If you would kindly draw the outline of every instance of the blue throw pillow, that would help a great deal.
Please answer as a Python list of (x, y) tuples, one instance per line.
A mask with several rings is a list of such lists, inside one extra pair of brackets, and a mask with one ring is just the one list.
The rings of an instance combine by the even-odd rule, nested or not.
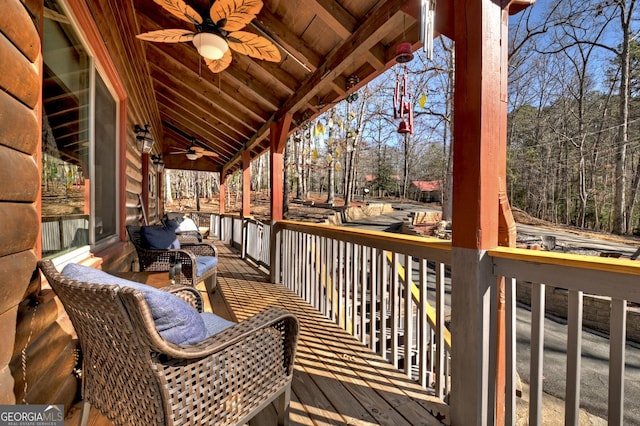
[(136, 289), (142, 293), (149, 307), (159, 334), (168, 341), (180, 345), (186, 345), (198, 343), (209, 335), (205, 322), (200, 313), (189, 304), (175, 295), (144, 284), (123, 279), (91, 267), (75, 264), (66, 264), (61, 273), (69, 279), (97, 284), (107, 284)]
[(160, 225), (152, 225), (150, 226), (141, 226), (141, 232), (142, 236), (147, 245), (148, 248), (153, 249), (179, 249), (180, 245), (175, 233), (175, 228), (173, 229)]

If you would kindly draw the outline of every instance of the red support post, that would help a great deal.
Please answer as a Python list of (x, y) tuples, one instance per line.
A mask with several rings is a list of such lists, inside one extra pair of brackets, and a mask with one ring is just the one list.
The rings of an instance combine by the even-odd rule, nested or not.
[(226, 193), (227, 185), (226, 181), (227, 179), (227, 175), (226, 171), (221, 171), (220, 173), (219, 202), (219, 214), (222, 214), (221, 215), (225, 213), (226, 197)]
[(250, 216), (250, 211), (251, 179), (250, 165), (251, 161), (250, 152), (245, 150), (241, 153), (242, 159), (242, 165), (243, 169), (242, 176), (242, 205), (241, 214), (243, 217)]
[(278, 221), (283, 219), (283, 210), (284, 172), (283, 154), (291, 124), (292, 114), (288, 113), (283, 116), (279, 122), (272, 122), (270, 129), (270, 158), (271, 170), (270, 174), (271, 184), (271, 221)]
[(455, 6), (454, 24), (456, 65), (455, 78), (453, 148), (453, 235), (452, 278), (458, 291), (452, 293), (452, 366), (451, 423), (470, 425), (495, 424), (497, 411), (501, 411), (503, 404), (496, 410), (496, 364), (492, 364), (490, 354), (498, 349), (490, 347), (491, 309), (492, 290), (497, 288), (487, 251), (498, 246), (499, 211), (498, 206), (500, 182), (505, 178), (504, 155), (506, 144), (506, 112), (505, 108), (507, 69), (504, 65), (504, 48), (507, 43), (502, 3), (491, 0), (458, 0)]

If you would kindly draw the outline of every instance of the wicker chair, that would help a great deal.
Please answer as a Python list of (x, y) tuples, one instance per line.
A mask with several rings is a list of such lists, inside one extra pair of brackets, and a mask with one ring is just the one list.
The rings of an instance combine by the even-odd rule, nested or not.
[(197, 271), (197, 256), (210, 256), (217, 257), (217, 250), (213, 244), (205, 242), (198, 242), (194, 239), (184, 240), (180, 239), (180, 249), (168, 249), (160, 250), (146, 248), (141, 231), (142, 226), (127, 225), (126, 228), (130, 239), (136, 250), (139, 262), (140, 271), (165, 271), (169, 272), (173, 264), (180, 263), (182, 272), (176, 279), (176, 284), (189, 285), (195, 287), (198, 282), (204, 281), (210, 300), (216, 288), (216, 281), (217, 267), (211, 267), (198, 276)]
[[(194, 345), (176, 345), (165, 340), (158, 332), (143, 294), (132, 288), (76, 281), (62, 276), (50, 260), (41, 260), (38, 265), (61, 301), (78, 335), (83, 355), (83, 402), (80, 424), (86, 424), (92, 405), (116, 425), (210, 425), (243, 424), (277, 399), (278, 424), (287, 424), (293, 364), (298, 336), (298, 322), (294, 316), (281, 309), (270, 308), (245, 321), (234, 325)], [(174, 285), (165, 289), (201, 308), (200, 293), (191, 287)]]

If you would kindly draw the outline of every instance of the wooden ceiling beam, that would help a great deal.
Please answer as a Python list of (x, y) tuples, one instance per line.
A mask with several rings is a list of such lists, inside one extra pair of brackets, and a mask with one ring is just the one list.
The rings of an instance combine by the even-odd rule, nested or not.
[(324, 60), (322, 56), (310, 48), (306, 43), (290, 30), (287, 26), (283, 24), (281, 20), (267, 9), (264, 7), (256, 19), (258, 23), (257, 27), (265, 32), (270, 36), (285, 49), (298, 60), (305, 64), (312, 72), (316, 70)]
[(199, 76), (175, 58), (163, 51), (153, 44), (149, 43), (147, 46), (147, 56), (148, 60), (156, 65), (161, 69), (166, 70), (167, 74), (179, 76), (185, 85), (189, 86), (207, 98), (220, 100), (222, 104), (230, 105), (241, 111), (241, 116), (247, 115), (259, 122), (263, 122), (272, 114), (256, 105), (249, 106), (246, 101), (242, 102), (238, 97), (238, 93), (227, 93), (228, 88), (216, 85), (217, 77), (215, 81), (210, 81)]
[(176, 122), (180, 122), (181, 125), (175, 127), (182, 128), (186, 132), (201, 140), (213, 150), (224, 154), (227, 158), (231, 157), (238, 145), (238, 140), (231, 138), (203, 121), (201, 117), (195, 114), (186, 107), (160, 95), (159, 98), (159, 108), (162, 116), (169, 117), (173, 117)]
[(276, 115), (276, 120), (287, 113), (296, 111), (302, 106), (308, 102), (310, 98), (320, 91), (325, 81), (332, 81), (348, 67), (352, 64), (351, 56), (363, 54), (375, 45), (388, 33), (390, 28), (394, 27), (403, 22), (404, 13), (400, 9), (410, 0), (387, 0), (367, 16), (365, 20), (351, 36), (338, 48), (333, 51), (326, 59), (322, 66), (304, 82), (302, 86), (280, 109)]
[(309, 5), (314, 12), (343, 40), (347, 38), (356, 30), (358, 22), (354, 17), (335, 0), (316, 0), (313, 2), (309, 2)]
[(386, 65), (386, 49), (381, 43), (377, 43), (370, 49), (366, 50), (366, 59), (371, 65), (375, 70), (380, 71), (385, 69)]
[[(170, 104), (160, 105), (160, 111), (163, 121), (174, 126), (202, 142), (211, 150), (220, 154), (221, 162), (227, 161), (239, 148), (240, 144), (226, 141), (217, 133), (213, 132), (211, 128), (200, 123), (196, 117), (189, 115), (187, 111), (177, 106), (173, 107)], [(190, 145), (190, 140), (182, 138), (183, 142), (186, 146)], [(175, 114), (176, 110), (184, 113), (179, 116)], [(170, 126), (166, 126), (165, 131), (171, 130)]]
[(156, 66), (151, 64), (151, 75), (154, 81), (154, 86), (156, 90), (165, 90), (168, 95), (185, 98), (190, 101), (198, 107), (200, 111), (208, 113), (220, 125), (246, 137), (250, 137), (258, 129), (260, 125), (257, 120), (250, 120), (246, 116), (244, 120), (240, 115), (240, 111), (231, 106), (223, 106), (211, 99), (202, 95), (188, 86), (183, 84), (177, 77), (167, 74)]
[(182, 93), (174, 90), (170, 87), (156, 81), (155, 86), (156, 93), (166, 99), (170, 99), (175, 102), (189, 109), (204, 122), (216, 129), (221, 133), (225, 135), (230, 139), (235, 140), (246, 140), (254, 133), (250, 131), (246, 131), (242, 132), (240, 128), (231, 126), (230, 124), (220, 119), (217, 114), (212, 114), (211, 111), (204, 108), (197, 102), (192, 99), (187, 97)]

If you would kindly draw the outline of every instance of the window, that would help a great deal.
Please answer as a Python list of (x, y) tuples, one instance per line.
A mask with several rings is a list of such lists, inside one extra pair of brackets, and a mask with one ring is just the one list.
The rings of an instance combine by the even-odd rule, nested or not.
[(45, 0), (45, 13), (43, 43), (43, 116), (42, 201), (42, 243), (43, 257), (55, 257), (81, 249), (85, 252), (91, 247), (110, 241), (117, 234), (117, 143), (118, 103), (99, 71), (99, 66), (82, 40), (60, 0)]

